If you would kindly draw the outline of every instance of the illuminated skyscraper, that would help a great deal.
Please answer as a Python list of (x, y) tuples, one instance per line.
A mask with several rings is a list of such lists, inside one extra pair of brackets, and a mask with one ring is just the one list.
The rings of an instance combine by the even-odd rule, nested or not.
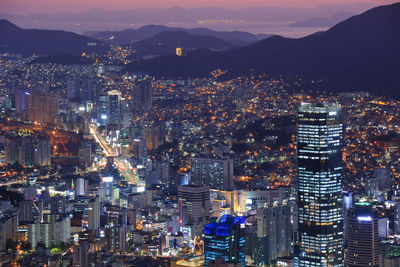
[(366, 266), (379, 267), (379, 246), (378, 223), (378, 219), (376, 215), (376, 211), (374, 211), (369, 203), (357, 203), (354, 208), (349, 210), (348, 217), (346, 235), (347, 245), (346, 266), (353, 267), (362, 267)]
[(192, 225), (192, 236), (201, 236), (205, 225), (209, 222), (210, 216), (210, 194), (208, 186), (199, 186), (190, 185), (186, 186), (178, 186), (178, 205), (180, 217), (180, 223), (186, 225)]
[(291, 252), (291, 229), (290, 210), (290, 206), (286, 201), (280, 205), (276, 203), (273, 205), (266, 203), (263, 208), (257, 209), (257, 236), (260, 240), (265, 238), (267, 243), (261, 242), (257, 248), (264, 247), (263, 251), (268, 252), (261, 257), (262, 260), (257, 259), (257, 263), (269, 265), (279, 257), (289, 256)]
[(112, 126), (119, 128), (121, 121), (121, 92), (117, 90), (113, 90), (108, 92), (108, 126)]
[(98, 106), (97, 108), (98, 120), (99, 124), (103, 126), (107, 125), (108, 113), (108, 102), (107, 97), (106, 95), (103, 95), (99, 96)]
[(218, 258), (222, 258), (226, 262), (238, 263), (245, 267), (245, 221), (244, 217), (233, 217), (229, 215), (225, 215), (220, 218), (219, 223), (211, 223), (206, 225), (204, 229), (204, 239), (205, 261), (205, 266), (207, 267), (210, 263)]
[(298, 217), (299, 243), (297, 261), (298, 266), (343, 266), (343, 241), (344, 237), (343, 228), (342, 172), (342, 134), (341, 111), (340, 106), (332, 104), (312, 104), (304, 103), (299, 106), (298, 117)]

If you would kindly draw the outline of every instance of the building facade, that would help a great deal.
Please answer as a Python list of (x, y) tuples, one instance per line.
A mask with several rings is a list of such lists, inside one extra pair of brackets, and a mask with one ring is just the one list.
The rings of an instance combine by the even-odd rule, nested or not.
[(379, 226), (378, 219), (375, 212), (369, 203), (357, 203), (354, 208), (353, 208), (348, 211), (346, 232), (347, 247), (346, 262), (347, 266), (352, 267), (370, 266), (375, 267), (379, 267)]
[(229, 191), (233, 189), (233, 160), (229, 158), (218, 159), (208, 158), (199, 158), (195, 157), (191, 159), (191, 183), (197, 185), (208, 185), (212, 189), (217, 189), (222, 190)]
[(208, 186), (199, 186), (190, 185), (186, 186), (178, 186), (178, 198), (179, 220), (181, 225), (192, 225), (192, 236), (201, 236), (205, 225), (209, 223), (210, 217), (210, 194)]
[(218, 258), (222, 258), (225, 262), (240, 263), (241, 266), (245, 267), (245, 221), (244, 217), (233, 217), (229, 215), (225, 215), (220, 218), (219, 223), (211, 223), (206, 225), (204, 229), (204, 239), (205, 261), (205, 267), (209, 266), (209, 263), (214, 261)]
[(298, 116), (298, 179), (297, 183), (298, 223), (299, 240), (297, 258), (299, 266), (344, 266), (343, 245), (344, 236), (343, 227), (342, 173), (342, 135), (341, 110), (340, 106), (332, 104), (312, 104), (304, 103), (299, 107)]

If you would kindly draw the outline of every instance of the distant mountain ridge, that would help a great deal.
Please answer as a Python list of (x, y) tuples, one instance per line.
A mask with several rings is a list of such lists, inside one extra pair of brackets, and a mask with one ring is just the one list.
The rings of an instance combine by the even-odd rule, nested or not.
[[(232, 21), (248, 23), (252, 23), (284, 21), (303, 21), (312, 17), (328, 17), (341, 12), (346, 12), (358, 14), (374, 6), (372, 3), (361, 3), (320, 5), (313, 8), (299, 8), (287, 7), (261, 6), (238, 9), (233, 9), (228, 6), (225, 8), (209, 6), (210, 7), (188, 8), (176, 7), (166, 8), (132, 8), (132, 6), (126, 5), (122, 8), (117, 5), (110, 10), (104, 10), (99, 8), (78, 13), (62, 12), (55, 14), (38, 13), (36, 14), (22, 15), (4, 14), (0, 9), (0, 17), (11, 21), (24, 28), (63, 29), (79, 33), (101, 29), (114, 31), (126, 28), (142, 26), (148, 24), (177, 25), (176, 27), (180, 27), (191, 28), (201, 26), (212, 28), (213, 24), (199, 24), (200, 21), (214, 20), (223, 21)], [(224, 29), (238, 29), (234, 25)], [(180, 26), (185, 24), (189, 26)]]
[(307, 86), (337, 91), (362, 90), (367, 90), (373, 93), (400, 95), (400, 3), (370, 9), (361, 15), (354, 16), (336, 25), (327, 31), (297, 39), (293, 39), (276, 36), (263, 40), (252, 45), (225, 52), (215, 52), (207, 50), (196, 51), (185, 57), (167, 56), (132, 63), (125, 69), (130, 72), (143, 71), (155, 76), (177, 78), (208, 76), (211, 71), (217, 69), (227, 70), (227, 78), (248, 73), (265, 73), (275, 76), (286, 75), (299, 76), (310, 82)]
[(55, 30), (22, 29), (6, 20), (0, 19), (0, 53), (9, 52), (9, 53), (22, 54), (26, 56), (29, 56), (33, 54), (44, 55), (48, 55), (60, 53), (66, 53), (76, 55), (82, 54), (83, 52), (90, 53), (104, 53), (110, 46), (101, 41), (85, 36), (70, 32)]
[(303, 21), (299, 21), (291, 24), (288, 26), (293, 27), (331, 27), (342, 21), (354, 16), (354, 14), (352, 13), (345, 12), (341, 13), (338, 13), (332, 16), (328, 17), (313, 17), (309, 19)]
[(188, 29), (177, 27), (169, 27), (161, 25), (148, 25), (135, 29), (127, 29), (120, 31), (112, 31), (90, 32), (84, 33), (88, 36), (101, 40), (110, 44), (119, 45), (124, 45), (131, 44), (144, 39), (153, 37), (162, 32), (186, 32), (192, 35), (203, 36), (210, 36), (221, 39), (232, 44), (239, 46), (250, 44), (270, 36), (266, 34), (256, 34), (240, 31), (215, 31), (205, 28), (198, 28)]

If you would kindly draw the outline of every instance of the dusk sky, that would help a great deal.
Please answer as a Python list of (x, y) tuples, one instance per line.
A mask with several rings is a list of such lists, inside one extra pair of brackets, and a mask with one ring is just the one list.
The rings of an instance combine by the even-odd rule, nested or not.
[[(341, 0), (337, 1), (333, 0), (278, 0), (262, 0), (264, 1), (255, 0), (184, 0), (186, 1), (178, 0), (169, 1), (157, 0), (73, 0), (64, 1), (60, 0), (0, 0), (0, 13), (17, 14), (46, 13), (58, 13), (65, 12), (80, 13), (95, 8), (101, 8), (107, 10), (122, 10), (149, 7), (152, 8), (168, 8), (174, 6), (187, 7), (185, 8), (196, 7), (201, 7), (218, 6), (226, 8), (238, 8), (260, 6), (271, 6), (290, 7), (305, 8), (328, 4), (348, 3), (349, 4), (361, 2), (358, 0)], [(397, 2), (392, 0), (367, 0), (366, 2), (379, 5)]]

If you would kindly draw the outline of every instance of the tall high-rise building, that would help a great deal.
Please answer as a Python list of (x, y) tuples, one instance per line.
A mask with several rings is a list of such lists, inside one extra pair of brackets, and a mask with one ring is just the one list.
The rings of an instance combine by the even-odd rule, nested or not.
[(50, 202), (50, 209), (52, 214), (64, 215), (67, 211), (67, 207), (68, 203), (66, 197), (64, 196), (58, 195), (54, 195), (56, 196), (51, 197)]
[(190, 173), (191, 177), (191, 183), (197, 185), (205, 185), (210, 186), (211, 189), (215, 189), (229, 191), (233, 189), (233, 160), (229, 158), (218, 159), (210, 158), (195, 158), (197, 157), (191, 159), (191, 169)]
[(111, 225), (107, 230), (108, 245), (108, 249), (113, 252), (117, 252), (115, 251), (121, 252), (125, 250), (126, 246), (126, 231), (124, 226), (118, 225)]
[(35, 156), (36, 140), (33, 138), (27, 137), (29, 138), (23, 138), (19, 140), (21, 142), (19, 148), (19, 164), (23, 166), (33, 166), (35, 162)]
[(201, 236), (205, 225), (209, 223), (210, 217), (210, 194), (208, 186), (200, 186), (191, 185), (187, 186), (178, 186), (178, 205), (180, 217), (180, 222), (185, 225), (192, 225), (192, 236)]
[(85, 195), (86, 187), (86, 183), (85, 179), (80, 177), (81, 178), (77, 178), (76, 183), (76, 188), (75, 192), (76, 196), (83, 196)]
[(5, 149), (4, 154), (5, 152), (5, 163), (10, 164), (15, 164), (19, 163), (19, 147), (20, 143), (18, 139), (16, 138), (6, 138), (6, 142), (4, 147)]
[(87, 77), (85, 77), (82, 81), (82, 100), (87, 101), (95, 101), (96, 97), (97, 99), (97, 94), (99, 87), (99, 86), (94, 79)]
[(56, 122), (56, 118), (58, 114), (58, 105), (56, 96), (49, 94), (33, 93), (29, 93), (31, 94), (26, 95), (26, 110), (22, 114), (22, 119), (27, 121), (40, 123), (43, 124), (53, 124)]
[(82, 86), (83, 85), (81, 80), (77, 79), (71, 79), (67, 80), (67, 99), (70, 101), (75, 101), (79, 102), (81, 100), (81, 96)]
[(151, 80), (147, 79), (142, 79), (144, 80), (138, 80), (135, 85), (132, 92), (133, 102), (133, 108), (136, 112), (141, 113), (145, 113), (149, 111), (152, 107), (152, 85)]
[(379, 243), (378, 220), (376, 211), (374, 211), (369, 203), (357, 203), (354, 207), (348, 211), (346, 235), (347, 245), (346, 263), (348, 267), (357, 267), (366, 266), (379, 267)]
[(156, 125), (150, 126), (145, 128), (145, 133), (146, 147), (148, 151), (150, 151), (157, 148), (164, 143), (165, 139), (165, 126), (161, 124), (160, 125)]
[(98, 101), (97, 107), (98, 123), (103, 126), (107, 125), (108, 117), (108, 99), (106, 95), (100, 95)]
[(400, 235), (400, 201), (396, 201), (394, 205), (393, 211), (394, 217), (393, 221), (394, 221), (393, 229), (393, 233), (396, 235)]
[(8, 212), (1, 215), (0, 220), (0, 251), (5, 251), (6, 249), (7, 241), (10, 239), (15, 242), (17, 241), (17, 224), (18, 226), (17, 214), (15, 214), (11, 212)]
[(52, 240), (54, 245), (59, 245), (63, 242), (64, 243), (68, 243), (71, 237), (71, 225), (69, 213), (61, 216), (52, 224), (53, 237)]
[(41, 138), (36, 140), (36, 146), (34, 150), (34, 158), (35, 166), (47, 166), (51, 164), (51, 151), (52, 153), (51, 143), (50, 139), (45, 138)]
[(218, 258), (222, 258), (226, 262), (238, 263), (244, 267), (245, 265), (245, 221), (244, 217), (233, 217), (229, 215), (225, 215), (220, 218), (219, 223), (211, 223), (206, 225), (204, 229), (204, 240), (205, 262), (205, 266), (207, 267), (210, 262), (214, 261)]
[(97, 231), (100, 227), (100, 203), (99, 196), (95, 196), (92, 200), (89, 201), (88, 210), (88, 229), (90, 230)]
[(117, 127), (118, 130), (121, 123), (121, 92), (117, 90), (113, 90), (108, 92), (108, 126), (112, 126)]
[(26, 99), (28, 94), (29, 93), (24, 90), (16, 90), (15, 93), (15, 106), (17, 114), (21, 116), (22, 114), (26, 109)]
[(26, 223), (30, 222), (31, 223), (35, 221), (35, 207), (33, 201), (29, 200), (26, 200), (19, 202), (18, 213), (18, 221), (21, 222)]
[(51, 163), (51, 143), (49, 139), (44, 138), (22, 137), (12, 137), (6, 139), (5, 150), (5, 157), (6, 163), (10, 164), (14, 164), (18, 163), (23, 166), (38, 166), (38, 167), (50, 165)]
[(267, 255), (264, 255), (264, 261), (257, 264), (270, 265), (279, 257), (289, 256), (291, 252), (291, 229), (290, 210), (290, 206), (285, 202), (281, 204), (265, 204), (264, 207), (257, 210), (257, 237), (262, 239), (267, 238), (267, 248), (263, 249), (263, 251), (267, 251)]
[(340, 106), (333, 104), (314, 104), (304, 103), (299, 107), (298, 116), (298, 179), (297, 183), (298, 221), (299, 242), (298, 247), (298, 266), (344, 266), (343, 245), (344, 240), (343, 225), (342, 175), (342, 135), (341, 110)]

